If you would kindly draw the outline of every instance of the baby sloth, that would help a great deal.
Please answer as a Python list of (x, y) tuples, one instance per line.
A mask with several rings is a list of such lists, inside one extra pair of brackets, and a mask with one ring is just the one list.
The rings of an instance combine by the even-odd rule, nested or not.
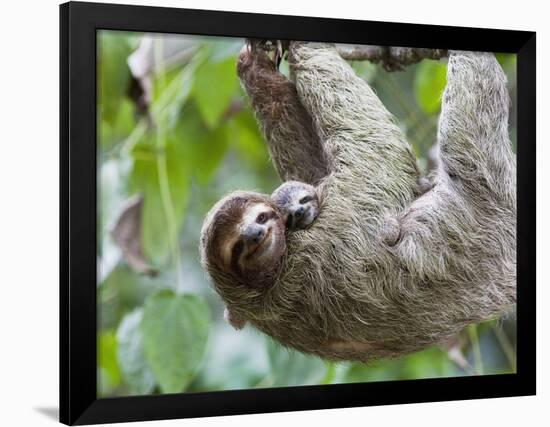
[[(306, 228), (311, 225), (318, 215), (319, 209), (319, 203), (317, 194), (314, 186), (297, 181), (287, 181), (277, 188), (271, 195), (271, 200), (279, 210), (287, 232)], [(259, 207), (255, 206), (247, 211), (243, 216), (246, 225), (242, 228), (241, 237), (242, 244), (238, 243), (236, 244), (247, 248), (251, 246), (254, 248), (259, 245), (263, 242), (264, 230), (266, 226), (260, 222), (264, 219), (260, 203)], [(246, 323), (245, 319), (226, 307), (224, 311), (224, 318), (231, 326), (237, 330), (242, 329)], [(250, 260), (248, 255), (238, 262), (245, 262)], [(251, 219), (253, 220), (249, 225), (248, 221)], [(255, 248), (251, 252), (254, 254)], [(274, 255), (270, 251), (269, 255)]]
[(313, 186), (299, 181), (287, 181), (280, 186), (272, 193), (271, 198), (276, 205), (282, 212), (285, 222), (286, 229), (289, 231), (307, 228), (314, 221), (318, 214), (319, 206), (317, 194)]

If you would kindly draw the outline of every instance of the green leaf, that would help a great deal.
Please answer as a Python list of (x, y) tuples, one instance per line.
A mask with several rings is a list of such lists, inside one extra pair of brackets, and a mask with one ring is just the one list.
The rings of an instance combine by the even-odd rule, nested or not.
[(223, 114), (229, 106), (231, 99), (236, 93), (238, 89), (238, 81), (236, 73), (236, 57), (231, 57), (222, 61), (216, 62), (206, 62), (196, 70), (193, 90), (193, 94), (197, 102), (198, 107), (204, 120), (209, 127), (215, 127), (219, 122)]
[[(163, 71), (155, 70), (151, 77), (151, 98), (152, 104), (158, 105), (162, 98), (164, 98), (162, 104), (165, 105), (170, 105), (172, 100), (177, 95), (177, 90), (175, 91), (181, 83), (182, 72), (185, 68), (181, 69), (177, 68), (169, 70), (163, 69)], [(169, 90), (171, 86), (173, 90)]]
[(116, 357), (116, 352), (117, 344), (115, 335), (112, 330), (98, 332), (98, 336), (97, 349), (98, 365), (104, 374), (103, 378), (108, 380), (109, 388), (117, 386), (120, 382), (120, 372)]
[(356, 74), (363, 79), (369, 83), (373, 82), (378, 72), (379, 68), (375, 64), (368, 61), (353, 61), (351, 65)]
[(102, 119), (99, 123), (99, 141), (102, 146), (107, 147), (108, 151), (112, 146), (125, 140), (132, 132), (137, 124), (134, 105), (131, 101), (123, 97), (117, 107), (117, 110), (110, 115), (108, 119)]
[(325, 377), (326, 371), (326, 365), (321, 359), (306, 355), (296, 351), (285, 348), (268, 338), (267, 345), (267, 351), (271, 369), (271, 373), (274, 381), (273, 386), (291, 386), (313, 384), (320, 384)]
[(232, 143), (236, 148), (241, 156), (248, 161), (257, 164), (264, 164), (269, 161), (269, 157), (267, 147), (259, 130), (258, 125), (251, 111), (246, 110), (236, 115), (233, 120), (228, 123), (232, 137)]
[(108, 397), (112, 396), (116, 394), (116, 387), (111, 385), (107, 375), (106, 371), (98, 366), (96, 370), (97, 386), (97, 393), (98, 397)]
[(116, 336), (118, 344), (117, 349), (117, 358), (121, 373), (124, 380), (128, 387), (129, 395), (149, 394), (155, 388), (155, 379), (145, 359), (142, 342), (140, 326), (143, 314), (141, 307), (126, 315), (121, 322), (118, 328)]
[(424, 60), (419, 65), (416, 72), (414, 82), (414, 91), (416, 100), (421, 109), (427, 114), (434, 114), (438, 112), (441, 104), (441, 96), (446, 84), (446, 64), (430, 60)]
[(178, 295), (170, 291), (162, 291), (147, 299), (145, 304), (141, 327), (145, 357), (163, 393), (174, 393), (184, 391), (193, 378), (204, 355), (208, 336), (210, 316), (208, 307), (202, 299), (193, 295)]
[(496, 53), (494, 54), (497, 60), (502, 67), (505, 68), (509, 66), (514, 66), (515, 68), (516, 60), (516, 54), (504, 53)]
[(198, 111), (195, 103), (191, 103), (181, 114), (179, 124), (176, 130), (176, 137), (180, 142), (187, 158), (189, 162), (191, 172), (200, 184), (206, 184), (214, 174), (225, 155), (228, 145), (228, 128), (224, 126), (220, 126), (214, 129), (209, 129), (204, 123)]
[(98, 99), (100, 119), (108, 122), (112, 125), (116, 121), (121, 103), (123, 102), (130, 78), (130, 71), (126, 61), (132, 50), (131, 44), (128, 37), (122, 33), (110, 31), (101, 31), (99, 36), (98, 45), (97, 71), (98, 71)]
[(375, 361), (368, 364), (354, 363), (350, 364), (346, 373), (343, 378), (343, 382), (363, 382), (384, 381), (447, 376), (450, 374), (450, 370), (451, 364), (447, 357), (446, 353), (434, 347), (429, 349), (396, 359)]
[(193, 86), (196, 64), (192, 63), (183, 68), (180, 74), (179, 79), (180, 81), (178, 86), (176, 87), (174, 95), (165, 114), (167, 115), (167, 124), (170, 129), (175, 129), (179, 126), (181, 118), (181, 113), (186, 105), (191, 93)]
[[(159, 156), (163, 155), (152, 141), (136, 144), (132, 153), (134, 159), (133, 166), (130, 176), (130, 186), (132, 193), (140, 193), (144, 199), (142, 215), (142, 227), (141, 234), (145, 256), (155, 265), (160, 265), (165, 262), (170, 250), (170, 242), (178, 236), (170, 236), (167, 221), (166, 208), (163, 202), (160, 184), (159, 165)], [(167, 141), (164, 158), (166, 162), (166, 169), (171, 202), (173, 210), (173, 215), (177, 222), (176, 235), (179, 230), (183, 217), (189, 191), (189, 163), (183, 142), (172, 138)]]
[(172, 289), (172, 284), (161, 275), (156, 277), (151, 277), (139, 274), (131, 270), (129, 266), (123, 262), (119, 262), (112, 270), (98, 288), (98, 303), (101, 307), (101, 312), (98, 318), (98, 328), (105, 329), (116, 328), (124, 316), (131, 311), (141, 306), (147, 297), (161, 290), (168, 289)]

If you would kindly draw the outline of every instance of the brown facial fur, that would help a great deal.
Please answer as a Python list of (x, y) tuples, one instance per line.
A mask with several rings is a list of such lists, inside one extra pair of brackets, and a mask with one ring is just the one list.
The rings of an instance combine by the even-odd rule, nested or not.
[[(204, 222), (201, 234), (201, 261), (204, 267), (209, 273), (217, 286), (217, 290), (223, 295), (234, 292), (240, 292), (253, 294), (258, 293), (272, 285), (279, 272), (286, 248), (283, 219), (277, 207), (268, 196), (251, 192), (235, 192), (225, 197), (212, 208)], [(238, 228), (242, 226), (243, 216), (257, 205), (265, 205), (269, 208), (268, 223), (269, 232), (259, 245), (249, 248), (245, 247), (237, 252), (231, 248), (240, 238)], [(228, 286), (223, 286), (228, 280), (232, 284)], [(224, 279), (216, 281), (216, 277)]]

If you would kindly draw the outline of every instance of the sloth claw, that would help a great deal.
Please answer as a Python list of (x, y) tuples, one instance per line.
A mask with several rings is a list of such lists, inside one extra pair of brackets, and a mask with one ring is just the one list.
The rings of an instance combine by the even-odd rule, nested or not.
[(419, 177), (417, 181), (417, 185), (416, 192), (417, 192), (419, 196), (427, 192), (432, 189), (435, 185), (428, 177)]
[(224, 310), (224, 320), (231, 325), (234, 329), (238, 331), (244, 328), (245, 324), (246, 324), (246, 320), (237, 315), (236, 314), (226, 307)]
[(395, 246), (399, 240), (401, 236), (401, 227), (397, 219), (393, 217), (386, 219), (386, 220), (381, 229), (381, 237), (383, 242), (389, 246)]

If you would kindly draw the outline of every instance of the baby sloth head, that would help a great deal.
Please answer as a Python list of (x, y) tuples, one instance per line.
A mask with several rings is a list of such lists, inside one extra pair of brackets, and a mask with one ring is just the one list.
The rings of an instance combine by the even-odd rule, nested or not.
[(271, 197), (273, 201), (282, 212), (286, 227), (290, 230), (301, 229), (307, 228), (317, 217), (319, 210), (319, 205), (317, 193), (314, 187), (308, 184), (296, 181), (287, 181), (275, 190)]
[(269, 197), (261, 194), (249, 192), (237, 192), (229, 195), (217, 203), (206, 217), (201, 234), (201, 256), (203, 264), (216, 283), (216, 277), (232, 277), (240, 283), (253, 287), (262, 287), (270, 285), (274, 279), (281, 265), (281, 259), (286, 249), (283, 218), (279, 210)]

